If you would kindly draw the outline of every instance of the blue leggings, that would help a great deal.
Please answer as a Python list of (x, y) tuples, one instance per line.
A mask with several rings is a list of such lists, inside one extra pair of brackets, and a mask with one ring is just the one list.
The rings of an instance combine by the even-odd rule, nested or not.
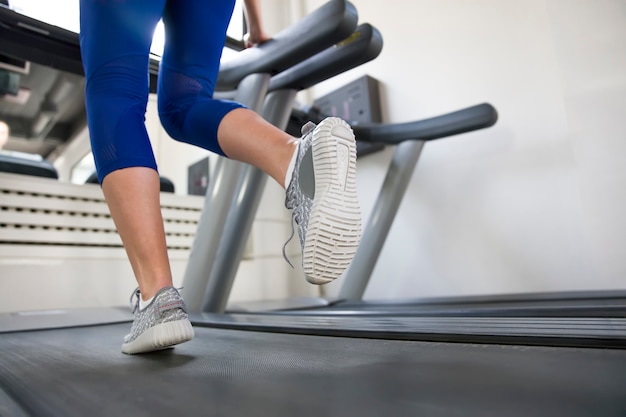
[(172, 138), (224, 155), (217, 141), (217, 132), (220, 122), (227, 113), (242, 106), (235, 102), (212, 99), (225, 39), (235, 0), (80, 0), (80, 41), (83, 64), (86, 76), (86, 109), (92, 149), (100, 182), (109, 173), (117, 169), (141, 166), (158, 170), (144, 122), (149, 90), (148, 64), (150, 48), (155, 27), (162, 17), (165, 28), (165, 45), (160, 68), (157, 88), (159, 117), (165, 130)]

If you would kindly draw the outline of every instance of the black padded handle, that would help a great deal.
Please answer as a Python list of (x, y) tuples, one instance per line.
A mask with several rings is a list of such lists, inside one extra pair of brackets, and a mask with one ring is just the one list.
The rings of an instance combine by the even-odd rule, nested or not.
[(382, 36), (378, 30), (369, 24), (365, 23), (360, 25), (348, 38), (296, 65), (272, 77), (269, 87), (269, 91), (280, 89), (288, 89), (303, 90), (374, 59), (380, 54), (383, 44)]
[(354, 124), (353, 129), (357, 140), (361, 141), (387, 144), (392, 145), (408, 140), (417, 140), (428, 141), (486, 128), (494, 125), (498, 118), (496, 109), (487, 102), (457, 111), (423, 120), (396, 124)]
[(358, 21), (358, 14), (356, 9), (350, 2), (343, 0), (331, 0), (303, 18), (298, 22), (275, 35), (272, 39), (256, 47), (243, 50), (235, 57), (221, 64), (215, 91), (225, 91), (234, 90), (242, 79), (251, 74), (262, 73), (276, 74), (318, 53), (349, 36), (356, 28)]
[(9, 55), (79, 75), (83, 75), (83, 71), (78, 34), (40, 21), (21, 14), (7, 8), (0, 7), (0, 50), (4, 54)]

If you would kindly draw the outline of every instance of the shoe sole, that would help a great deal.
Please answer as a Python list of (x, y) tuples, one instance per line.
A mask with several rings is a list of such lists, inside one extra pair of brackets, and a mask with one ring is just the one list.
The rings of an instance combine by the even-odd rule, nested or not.
[(361, 237), (361, 215), (356, 186), (356, 143), (351, 127), (341, 119), (332, 117), (326, 119), (319, 124), (313, 133), (312, 142), (312, 153), (315, 182), (315, 194), (309, 220), (303, 253), (303, 268), (307, 280), (314, 284), (325, 284), (332, 281), (341, 275), (349, 265), (356, 252)]
[(190, 340), (194, 337), (194, 331), (189, 319), (183, 319), (159, 324), (146, 330), (133, 341), (122, 345), (122, 352), (126, 354), (133, 354), (150, 352), (165, 349)]

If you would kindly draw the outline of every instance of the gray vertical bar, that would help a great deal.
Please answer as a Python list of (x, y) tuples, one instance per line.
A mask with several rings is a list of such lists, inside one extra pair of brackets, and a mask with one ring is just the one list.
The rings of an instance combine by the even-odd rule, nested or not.
[[(267, 175), (255, 167), (247, 166), (239, 184), (235, 198), (232, 202), (224, 228), (222, 239), (206, 285), (202, 307), (203, 312), (221, 313), (225, 311), (235, 278), (263, 192), (267, 179)], [(286, 128), (292, 105), (296, 95), (296, 90), (280, 90), (271, 93), (267, 96), (262, 115), (266, 120), (282, 130)]]
[(344, 281), (339, 293), (339, 298), (350, 300), (361, 300), (371, 276), (398, 209), (405, 193), (424, 145), (424, 141), (406, 141), (397, 146), (392, 159), (380, 192), (363, 233), (361, 242), (353, 260), (344, 277)]
[[(205, 198), (205, 203), (199, 220), (196, 234), (183, 280), (181, 292), (190, 311), (195, 312), (200, 311), (210, 270), (215, 259), (222, 235), (224, 226), (233, 198), (236, 194), (238, 184), (245, 168), (245, 164), (232, 160), (224, 159), (215, 174)], [(245, 78), (239, 85), (235, 100), (256, 111), (260, 111), (269, 84), (270, 74), (254, 74)]]

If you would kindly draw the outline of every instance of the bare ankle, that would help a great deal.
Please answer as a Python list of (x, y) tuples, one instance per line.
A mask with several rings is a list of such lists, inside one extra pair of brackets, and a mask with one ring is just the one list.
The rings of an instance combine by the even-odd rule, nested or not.
[(141, 298), (146, 301), (155, 296), (162, 288), (169, 287), (173, 286), (172, 282), (167, 280), (162, 281), (157, 281), (149, 283), (140, 284), (140, 290)]

